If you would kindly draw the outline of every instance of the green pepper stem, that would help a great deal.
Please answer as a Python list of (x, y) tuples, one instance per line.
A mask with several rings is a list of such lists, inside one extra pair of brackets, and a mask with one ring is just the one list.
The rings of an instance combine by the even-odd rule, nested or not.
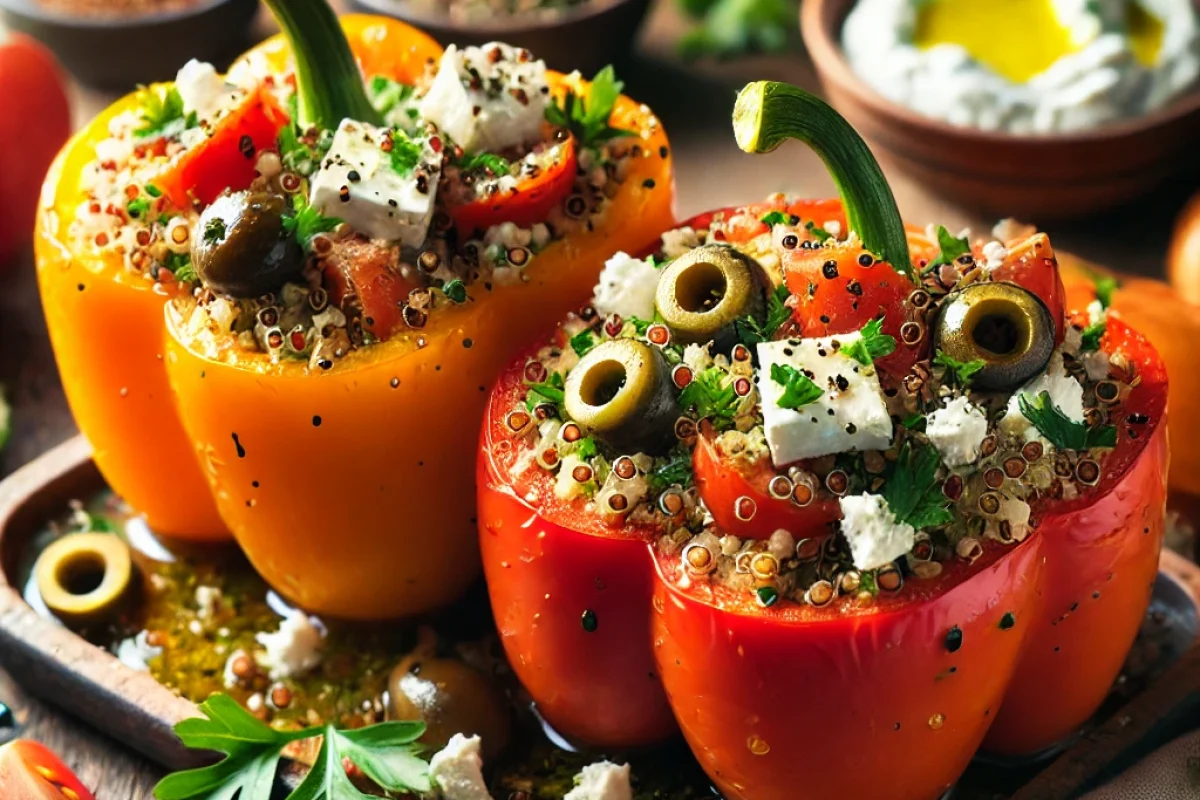
[(742, 150), (751, 153), (771, 152), (787, 139), (794, 138), (806, 143), (824, 162), (834, 181), (845, 209), (850, 229), (858, 235), (866, 249), (891, 264), (895, 270), (915, 281), (904, 225), (890, 187), (878, 163), (861, 137), (844, 118), (825, 102), (797, 87), (779, 82), (760, 81), (746, 85), (738, 95), (733, 114), (733, 124), (736, 141)]
[(302, 128), (317, 126), (324, 129), (335, 129), (346, 118), (375, 125), (383, 125), (384, 121), (367, 96), (362, 75), (337, 17), (326, 0), (264, 0), (290, 43), (294, 55), (298, 96), (299, 124)]

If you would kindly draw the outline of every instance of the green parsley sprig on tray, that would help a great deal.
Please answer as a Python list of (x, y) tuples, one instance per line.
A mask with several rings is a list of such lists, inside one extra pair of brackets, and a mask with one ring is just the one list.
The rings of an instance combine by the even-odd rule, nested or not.
[(500, 177), (512, 174), (512, 163), (498, 154), (480, 152), (482, 153), (466, 154), (456, 163), (461, 170), (468, 172), (482, 169), (495, 176)]
[(553, 372), (548, 376), (546, 381), (528, 383), (528, 392), (526, 400), (527, 409), (532, 410), (538, 406), (547, 404), (552, 405), (559, 409), (559, 415), (563, 417), (562, 408), (565, 397), (564, 387), (565, 381), (562, 372)]
[(569, 129), (582, 147), (594, 147), (615, 138), (634, 135), (631, 131), (620, 129), (610, 125), (611, 116), (624, 84), (616, 78), (613, 68), (609, 65), (601, 69), (591, 80), (586, 96), (580, 97), (569, 89), (560, 102), (552, 102), (546, 106), (545, 117), (551, 124)]
[(1053, 402), (1049, 392), (1044, 391), (1031, 399), (1027, 393), (1020, 393), (1018, 400), (1019, 408), (1022, 415), (1031, 422), (1041, 435), (1059, 450), (1085, 450), (1093, 448), (1110, 448), (1116, 445), (1117, 431), (1114, 426), (1089, 427), (1086, 423), (1072, 420)]
[(932, 364), (946, 368), (948, 375), (952, 375), (957, 384), (964, 389), (969, 387), (975, 375), (986, 366), (986, 362), (980, 359), (963, 362), (956, 359), (943, 351), (939, 350), (934, 357)]
[(308, 204), (302, 195), (297, 194), (293, 198), (293, 212), (283, 216), (282, 222), (285, 233), (295, 238), (301, 245), (307, 249), (311, 247), (311, 242), (318, 234), (327, 233), (335, 229), (343, 221), (337, 218), (324, 216), (316, 207)]
[(422, 722), (389, 722), (344, 732), (331, 725), (284, 732), (267, 726), (226, 695), (216, 693), (199, 706), (204, 718), (186, 719), (175, 726), (175, 732), (187, 748), (220, 752), (226, 757), (215, 765), (169, 774), (153, 790), (159, 800), (270, 800), (283, 750), (290, 743), (319, 736), (323, 737), (319, 755), (303, 782), (288, 795), (288, 800), (370, 800), (373, 796), (361, 792), (347, 777), (343, 763), (348, 760), (385, 791), (400, 793), (424, 793), (431, 789), (427, 762), (420, 758), (418, 740), (426, 728)]

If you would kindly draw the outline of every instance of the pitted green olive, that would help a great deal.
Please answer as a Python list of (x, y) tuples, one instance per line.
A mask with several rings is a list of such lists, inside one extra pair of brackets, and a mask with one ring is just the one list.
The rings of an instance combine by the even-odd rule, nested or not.
[(724, 245), (704, 245), (688, 252), (666, 266), (657, 285), (655, 301), (657, 310), (677, 342), (685, 344), (702, 344), (713, 340), (716, 352), (726, 352), (736, 341), (735, 321), (749, 315), (761, 318), (765, 308), (766, 290), (769, 282), (761, 266), (751, 258), (732, 247)]
[(389, 717), (394, 720), (418, 720), (426, 722), (426, 730), (421, 740), (433, 750), (441, 749), (455, 733), (480, 736), (485, 763), (501, 754), (506, 747), (510, 736), (510, 718), (504, 699), (497, 687), (486, 675), (457, 660), (414, 655), (406, 658), (397, 665), (389, 677)]
[(628, 454), (641, 452), (652, 454), (664, 451), (673, 437), (673, 425), (680, 413), (666, 360), (658, 350), (642, 342), (630, 339), (605, 341), (587, 353), (568, 375), (564, 391), (564, 405), (569, 416), (592, 435), (619, 451)]
[(89, 532), (66, 535), (49, 545), (39, 556), (34, 569), (35, 580), (42, 599), (50, 611), (66, 623), (81, 625), (108, 621), (119, 614), (132, 582), (133, 568), (130, 549), (126, 543), (113, 534)]
[(192, 238), (191, 253), (196, 273), (205, 286), (217, 293), (245, 298), (256, 297), (279, 289), (285, 281), (298, 275), (304, 263), (304, 253), (297, 239), (285, 229), (284, 218), (291, 211), (287, 199), (272, 193), (241, 191), (222, 195), (203, 211)]
[(973, 377), (972, 386), (985, 390), (1012, 390), (1022, 385), (1040, 373), (1049, 361), (1055, 345), (1055, 328), (1048, 308), (1037, 296), (1011, 283), (977, 283), (949, 296), (942, 307), (936, 331), (935, 346), (960, 362), (982, 360), (985, 366)]

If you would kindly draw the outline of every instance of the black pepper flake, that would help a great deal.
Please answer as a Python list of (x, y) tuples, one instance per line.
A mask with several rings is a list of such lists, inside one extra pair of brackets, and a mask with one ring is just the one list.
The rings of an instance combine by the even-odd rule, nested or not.
[(656, 181), (652, 178), (648, 178), (643, 181), (643, 187), (649, 189), (654, 189), (656, 185)]
[(947, 632), (945, 637), (944, 644), (947, 651), (952, 653), (956, 652), (961, 648), (963, 641), (963, 634), (961, 629), (956, 625)]
[(1132, 413), (1127, 417), (1127, 421), (1131, 424), (1137, 424), (1139, 425), (1148, 423), (1149, 419), (1149, 416), (1143, 413)]
[(1101, 594), (1099, 591), (1095, 591), (1092, 595), (1092, 598), (1095, 600), (1100, 598)]
[(253, 480), (255, 481), (252, 481), (252, 487), (255, 488), (259, 488), (261, 483), (257, 480)]
[(79, 283), (77, 286), (77, 290), (81, 292), (85, 290), (85, 286), (83, 283)]
[(1006, 612), (999, 622), (998, 627), (1002, 630), (1008, 630), (1015, 626), (1015, 615), (1011, 612)]
[(246, 454), (246, 450), (240, 442), (238, 435), (235, 431), (232, 435), (232, 439), (235, 445), (238, 458), (245, 458)]
[(851, 294), (857, 296), (862, 296), (863, 292), (863, 288), (860, 282), (856, 280), (850, 280), (847, 285), (847, 291)]
[(828, 315), (822, 314), (819, 318), (820, 322), (827, 325), (832, 321)]
[(840, 391), (844, 392), (848, 390), (849, 384), (848, 379), (839, 373), (834, 379), (835, 380), (835, 384)]
[(239, 151), (246, 159), (253, 159), (255, 154), (255, 149), (254, 142), (251, 136), (245, 134), (240, 137), (238, 145)]
[(581, 623), (582, 627), (585, 632), (592, 633), (596, 631), (598, 626), (598, 619), (596, 613), (592, 610), (588, 609), (583, 612), (581, 616)]
[(664, 159), (668, 157), (669, 153), (668, 147), (664, 145), (665, 146), (660, 146), (659, 151), (660, 157)]
[(901, 723), (899, 722), (895, 722), (893, 728), (895, 731), (899, 731), (901, 728)]
[(361, 181), (361, 177), (360, 173), (356, 170), (351, 169), (347, 174), (347, 178), (351, 183), (356, 183)]
[(822, 270), (824, 277), (831, 280), (837, 278), (839, 273), (837, 261), (829, 260), (824, 263)]
[(347, 203), (350, 201), (351, 197), (350, 190), (348, 186), (344, 185), (339, 188), (339, 198), (340, 202)]
[(466, 349), (470, 349), (473, 345), (473, 340), (470, 338), (465, 338), (462, 343), (463, 347)]
[(871, 267), (874, 263), (874, 258), (868, 253), (862, 253), (858, 258), (858, 262), (861, 266), (866, 267)]
[(800, 244), (798, 236), (794, 234), (788, 234), (783, 237), (780, 244), (786, 249), (795, 249)]
[(318, 415), (314, 415), (312, 418), (312, 425), (315, 427), (320, 427), (322, 423), (322, 418)]

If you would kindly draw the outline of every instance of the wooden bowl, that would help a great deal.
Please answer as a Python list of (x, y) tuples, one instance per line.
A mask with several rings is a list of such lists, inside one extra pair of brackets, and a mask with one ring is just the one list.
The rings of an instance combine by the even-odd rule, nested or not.
[(64, 66), (83, 84), (104, 90), (127, 91), (137, 85), (173, 79), (179, 68), (191, 58), (215, 62), (220, 66), (243, 50), (248, 43), (249, 29), (259, 6), (258, 0), (196, 0), (186, 8), (138, 15), (110, 16), (71, 15), (43, 6), (39, 0), (0, 0), (0, 17), (8, 27), (36, 38), (53, 50)]
[(466, 24), (451, 20), (448, 16), (430, 11), (408, 0), (350, 0), (350, 5), (357, 10), (396, 17), (429, 33), (442, 44), (475, 45), (498, 41), (526, 48), (552, 68), (564, 72), (579, 70), (587, 77), (628, 53), (638, 30), (649, 8), (649, 0), (593, 0), (545, 17), (535, 14), (499, 16)]
[(1014, 217), (1033, 222), (1080, 217), (1142, 197), (1166, 181), (1196, 169), (1200, 163), (1200, 91), (1192, 91), (1168, 107), (1148, 115), (1107, 125), (1092, 131), (1051, 135), (1016, 135), (956, 126), (921, 115), (878, 94), (854, 72), (840, 48), (842, 26), (855, 0), (803, 0), (800, 16), (801, 32), (829, 100), (886, 158), (931, 188), (960, 203), (998, 217)]

